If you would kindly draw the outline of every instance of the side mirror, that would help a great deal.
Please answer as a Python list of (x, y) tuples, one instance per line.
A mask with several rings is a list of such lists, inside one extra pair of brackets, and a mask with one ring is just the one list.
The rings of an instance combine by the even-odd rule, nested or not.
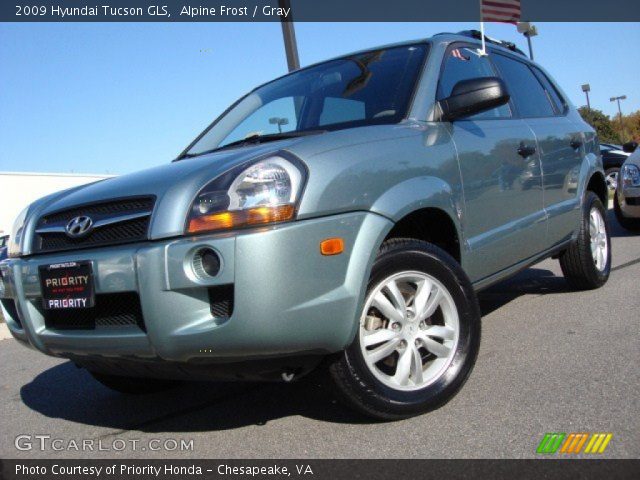
[(504, 83), (500, 78), (494, 77), (487, 77), (485, 78), (478, 78), (460, 81), (454, 87), (450, 96), (440, 101), (439, 104), (442, 111), (442, 120), (447, 121), (452, 121), (459, 118), (475, 114), (495, 108), (508, 103), (510, 96)]
[(622, 147), (624, 152), (629, 153), (634, 153), (638, 146), (638, 143), (634, 141), (632, 141), (625, 143)]

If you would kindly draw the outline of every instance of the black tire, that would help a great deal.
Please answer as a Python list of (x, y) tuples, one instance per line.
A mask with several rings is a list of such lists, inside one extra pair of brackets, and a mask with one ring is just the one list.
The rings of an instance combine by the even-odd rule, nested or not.
[[(598, 288), (605, 284), (609, 277), (611, 268), (611, 243), (606, 211), (601, 201), (595, 193), (587, 191), (583, 201), (580, 228), (576, 241), (560, 255), (559, 259), (562, 271), (566, 280), (572, 288), (579, 290), (588, 290)], [(593, 207), (599, 210), (606, 229), (607, 255), (604, 269), (600, 270), (596, 267), (591, 251), (591, 239), (589, 226), (590, 220), (590, 213)]]
[(338, 394), (347, 405), (368, 416), (383, 420), (392, 420), (406, 418), (431, 410), (445, 403), (455, 395), (465, 382), (473, 367), (479, 350), (481, 328), (480, 323), (481, 314), (475, 293), (468, 278), (458, 263), (444, 250), (426, 242), (409, 239), (391, 239), (383, 244), (374, 263), (367, 290), (367, 294), (386, 278), (396, 273), (407, 271), (424, 272), (436, 278), (449, 291), (458, 312), (459, 320), (459, 337), (451, 363), (441, 375), (432, 383), (419, 390), (407, 391), (391, 388), (376, 378), (367, 367), (360, 348), (360, 338), (358, 334), (350, 346), (331, 360), (329, 367), (330, 376), (337, 388)]
[(605, 170), (605, 178), (607, 181), (607, 186), (609, 191), (614, 191), (618, 187), (614, 186), (613, 187), (612, 189), (610, 184), (609, 186), (609, 181), (608, 181), (610, 173), (611, 174), (619, 174), (621, 168), (617, 167), (612, 167)]
[(630, 218), (626, 217), (622, 214), (618, 199), (617, 192), (614, 196), (614, 210), (616, 218), (618, 222), (621, 226), (627, 230), (634, 232), (640, 232), (640, 218)]
[(131, 377), (112, 375), (90, 371), (89, 373), (100, 383), (110, 389), (121, 393), (133, 395), (138, 395), (155, 393), (167, 390), (176, 386), (180, 382), (172, 380)]

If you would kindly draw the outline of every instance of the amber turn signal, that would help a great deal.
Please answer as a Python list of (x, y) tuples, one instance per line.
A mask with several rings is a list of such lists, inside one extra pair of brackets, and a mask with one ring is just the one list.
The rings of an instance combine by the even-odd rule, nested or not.
[(332, 238), (324, 240), (320, 243), (320, 250), (322, 254), (328, 256), (341, 254), (344, 250), (344, 242), (342, 238)]
[(253, 225), (261, 225), (276, 222), (291, 220), (294, 215), (294, 205), (282, 205), (274, 207), (258, 207), (245, 210), (231, 211), (227, 211), (199, 217), (193, 218), (189, 221), (188, 229), (188, 233), (196, 233), (201, 232), (235, 228)]

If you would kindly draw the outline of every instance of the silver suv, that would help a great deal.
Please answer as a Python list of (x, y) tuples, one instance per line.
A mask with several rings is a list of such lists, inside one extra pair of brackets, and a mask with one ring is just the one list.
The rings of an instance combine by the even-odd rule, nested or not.
[(392, 419), (418, 414), (448, 401), (463, 384), (476, 360), (480, 342), (480, 313), (475, 293), (545, 258), (558, 257), (569, 284), (582, 290), (600, 287), (610, 275), (611, 251), (606, 218), (607, 191), (597, 137), (545, 71), (508, 43), (490, 42), (488, 56), (480, 54), (476, 34), (442, 34), (429, 39), (371, 49), (310, 66), (256, 88), (225, 111), (171, 164), (50, 195), (30, 205), (16, 220), (10, 247), (10, 259), (1, 264), (0, 295), (10, 331), (17, 340), (46, 354), (70, 359), (107, 386), (126, 393), (150, 392), (184, 379), (294, 380), (320, 366), (348, 404), (373, 417)]

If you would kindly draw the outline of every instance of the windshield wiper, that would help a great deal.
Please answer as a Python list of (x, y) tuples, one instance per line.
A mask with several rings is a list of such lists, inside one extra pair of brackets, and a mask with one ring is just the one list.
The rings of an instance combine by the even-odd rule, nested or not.
[(250, 135), (244, 138), (206, 151), (195, 153), (186, 153), (175, 160), (180, 160), (195, 157), (231, 148), (257, 144), (284, 139), (293, 138), (312, 135), (325, 133), (328, 130), (308, 130), (285, 132), (261, 135), (262, 134), (256, 134)]

